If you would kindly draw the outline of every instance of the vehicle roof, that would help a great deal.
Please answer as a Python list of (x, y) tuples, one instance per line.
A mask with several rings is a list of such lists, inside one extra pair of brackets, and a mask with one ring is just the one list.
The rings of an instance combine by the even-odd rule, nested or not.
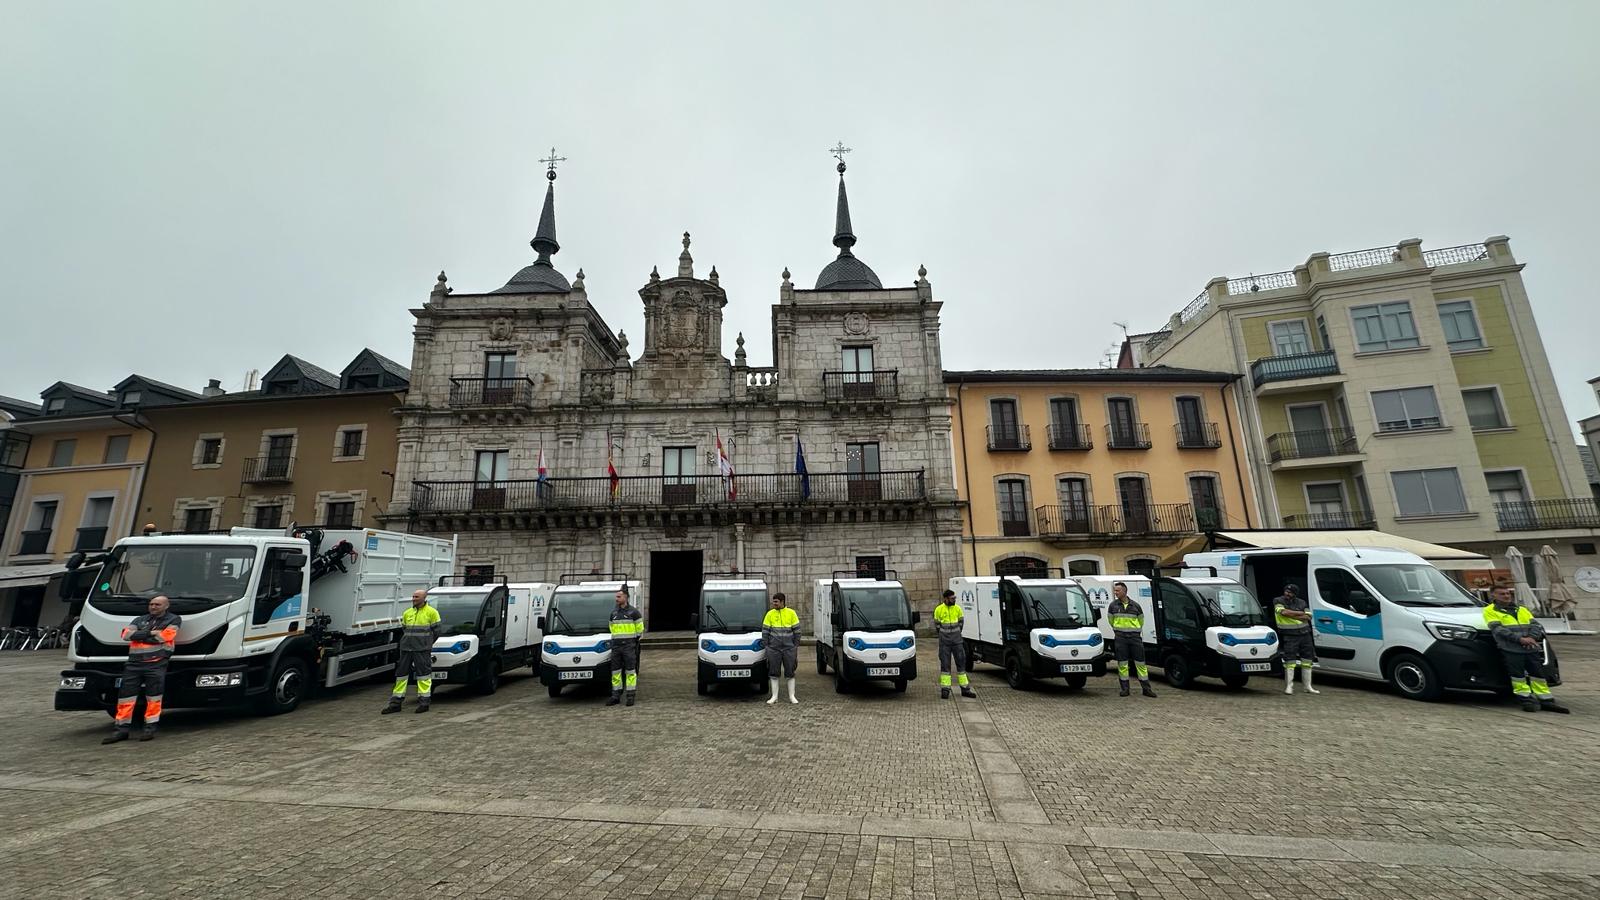
[(902, 583), (896, 580), (882, 580), (870, 578), (848, 578), (846, 579), (819, 579), (817, 583), (830, 585), (836, 583), (842, 587), (860, 587), (883, 586), (903, 587)]
[(226, 545), (255, 546), (266, 541), (285, 542), (295, 542), (309, 546), (309, 542), (302, 538), (292, 538), (280, 532), (262, 533), (248, 535), (240, 535), (220, 533), (196, 534), (148, 535), (137, 535), (118, 539), (117, 544), (128, 543), (170, 545), (207, 545), (211, 546)]
[(481, 595), (486, 596), (495, 589), (503, 586), (497, 583), (491, 585), (471, 586), (455, 585), (429, 588), (426, 593), (430, 596), (439, 595)]
[(1388, 561), (1429, 562), (1410, 551), (1394, 548), (1363, 546), (1337, 546), (1317, 545), (1297, 547), (1244, 548), (1187, 554), (1185, 558), (1209, 558), (1229, 555), (1252, 556), (1262, 556), (1325, 553), (1343, 556), (1374, 557)]
[(620, 589), (625, 585), (632, 587), (640, 585), (639, 581), (597, 581), (593, 582), (582, 582), (574, 584), (565, 584), (556, 586), (556, 592), (566, 592), (608, 590), (615, 591)]
[(1169, 579), (1184, 584), (1206, 585), (1212, 584), (1241, 586), (1237, 580), (1216, 576), (1163, 576)]
[(764, 590), (768, 587), (765, 581), (757, 579), (708, 579), (703, 584), (703, 589), (730, 590), (740, 589), (759, 590)]
[(537, 589), (544, 588), (552, 588), (556, 586), (554, 583), (528, 582), (509, 582), (506, 587), (513, 588)]

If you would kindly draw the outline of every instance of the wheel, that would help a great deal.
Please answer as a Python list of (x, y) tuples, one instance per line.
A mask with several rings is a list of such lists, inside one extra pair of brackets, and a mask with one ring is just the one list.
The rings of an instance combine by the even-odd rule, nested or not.
[(1409, 699), (1424, 701), (1433, 701), (1439, 699), (1442, 694), (1442, 688), (1439, 679), (1432, 666), (1422, 656), (1409, 652), (1402, 652), (1394, 657), (1388, 667), (1388, 680), (1401, 694)]
[(894, 683), (894, 688), (897, 693), (905, 693), (908, 687), (908, 681), (905, 679), (897, 679)]
[(849, 685), (845, 681), (838, 666), (833, 667), (833, 679), (835, 692), (839, 694), (844, 694), (848, 692)]
[(1184, 656), (1176, 654), (1167, 657), (1163, 663), (1163, 667), (1168, 683), (1179, 689), (1192, 689), (1194, 685), (1194, 677), (1188, 661)]
[(1072, 690), (1079, 690), (1086, 686), (1088, 675), (1079, 673), (1081, 674), (1070, 674), (1066, 676), (1066, 683), (1068, 688)]
[(820, 643), (815, 646), (817, 674), (822, 675), (827, 674), (828, 668), (823, 649)]
[(709, 690), (709, 684), (702, 678), (697, 678), (697, 694), (703, 696), (707, 694)]
[(1246, 673), (1241, 672), (1237, 673), (1227, 673), (1222, 676), (1222, 680), (1227, 687), (1237, 690), (1242, 689), (1247, 685), (1250, 676)]
[(559, 684), (550, 684), (547, 687), (549, 697), (554, 698), (559, 697), (562, 691), (563, 685)]
[(1005, 674), (1008, 685), (1015, 690), (1025, 690), (1031, 683), (1031, 678), (1023, 673), (1019, 657), (1014, 653), (1007, 656), (1005, 662)]
[(267, 715), (276, 715), (293, 711), (307, 695), (311, 686), (308, 666), (303, 659), (293, 656), (286, 656), (280, 659), (271, 676), (268, 690), (260, 701), (261, 712)]
[(968, 673), (973, 671), (978, 661), (977, 648), (977, 642), (969, 639), (965, 641), (965, 668)]
[(760, 695), (766, 691), (766, 685), (759, 681), (752, 681), (750, 684), (751, 691), (753, 694)]
[(477, 685), (479, 692), (485, 695), (492, 695), (497, 691), (499, 684), (499, 659), (489, 661), (489, 665), (483, 677), (478, 681)]

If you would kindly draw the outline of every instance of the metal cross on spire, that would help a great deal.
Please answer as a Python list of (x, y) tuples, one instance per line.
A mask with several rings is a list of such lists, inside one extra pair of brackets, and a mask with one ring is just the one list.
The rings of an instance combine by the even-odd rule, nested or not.
[(565, 157), (557, 157), (555, 148), (552, 146), (549, 157), (537, 160), (547, 165), (547, 178), (552, 181), (556, 178), (556, 163), (567, 161)]
[(837, 169), (842, 175), (845, 170), (846, 166), (844, 159), (844, 154), (852, 152), (851, 148), (845, 147), (841, 141), (827, 152), (837, 157), (838, 161)]

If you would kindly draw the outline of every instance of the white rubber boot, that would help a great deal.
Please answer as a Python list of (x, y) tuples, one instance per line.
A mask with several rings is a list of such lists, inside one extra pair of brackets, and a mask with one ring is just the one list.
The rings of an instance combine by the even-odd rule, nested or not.
[(792, 677), (787, 679), (788, 687), (789, 701), (795, 705), (799, 702), (796, 696), (796, 679)]
[(1295, 672), (1294, 668), (1289, 667), (1285, 667), (1285, 686), (1284, 693), (1292, 695), (1294, 692), (1294, 682)]
[(1312, 674), (1312, 668), (1308, 666), (1301, 667), (1303, 685), (1308, 693), (1318, 694), (1321, 693), (1312, 686), (1313, 675)]
[(779, 695), (779, 678), (769, 678), (771, 694), (770, 699), (765, 703), (770, 704), (775, 703)]

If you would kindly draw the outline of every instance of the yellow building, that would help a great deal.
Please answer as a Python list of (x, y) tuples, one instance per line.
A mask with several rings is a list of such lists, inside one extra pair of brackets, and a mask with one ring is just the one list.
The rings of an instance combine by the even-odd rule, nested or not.
[(1239, 443), (1238, 416), (1229, 388), (1238, 375), (1164, 367), (1132, 369), (1083, 369), (945, 372), (944, 379), (954, 405), (953, 440), (956, 482), (966, 506), (964, 569), (973, 575), (1012, 574), (1058, 567), (1074, 575), (1105, 573), (1149, 574), (1155, 566), (1203, 543), (1205, 531), (1258, 526)]

